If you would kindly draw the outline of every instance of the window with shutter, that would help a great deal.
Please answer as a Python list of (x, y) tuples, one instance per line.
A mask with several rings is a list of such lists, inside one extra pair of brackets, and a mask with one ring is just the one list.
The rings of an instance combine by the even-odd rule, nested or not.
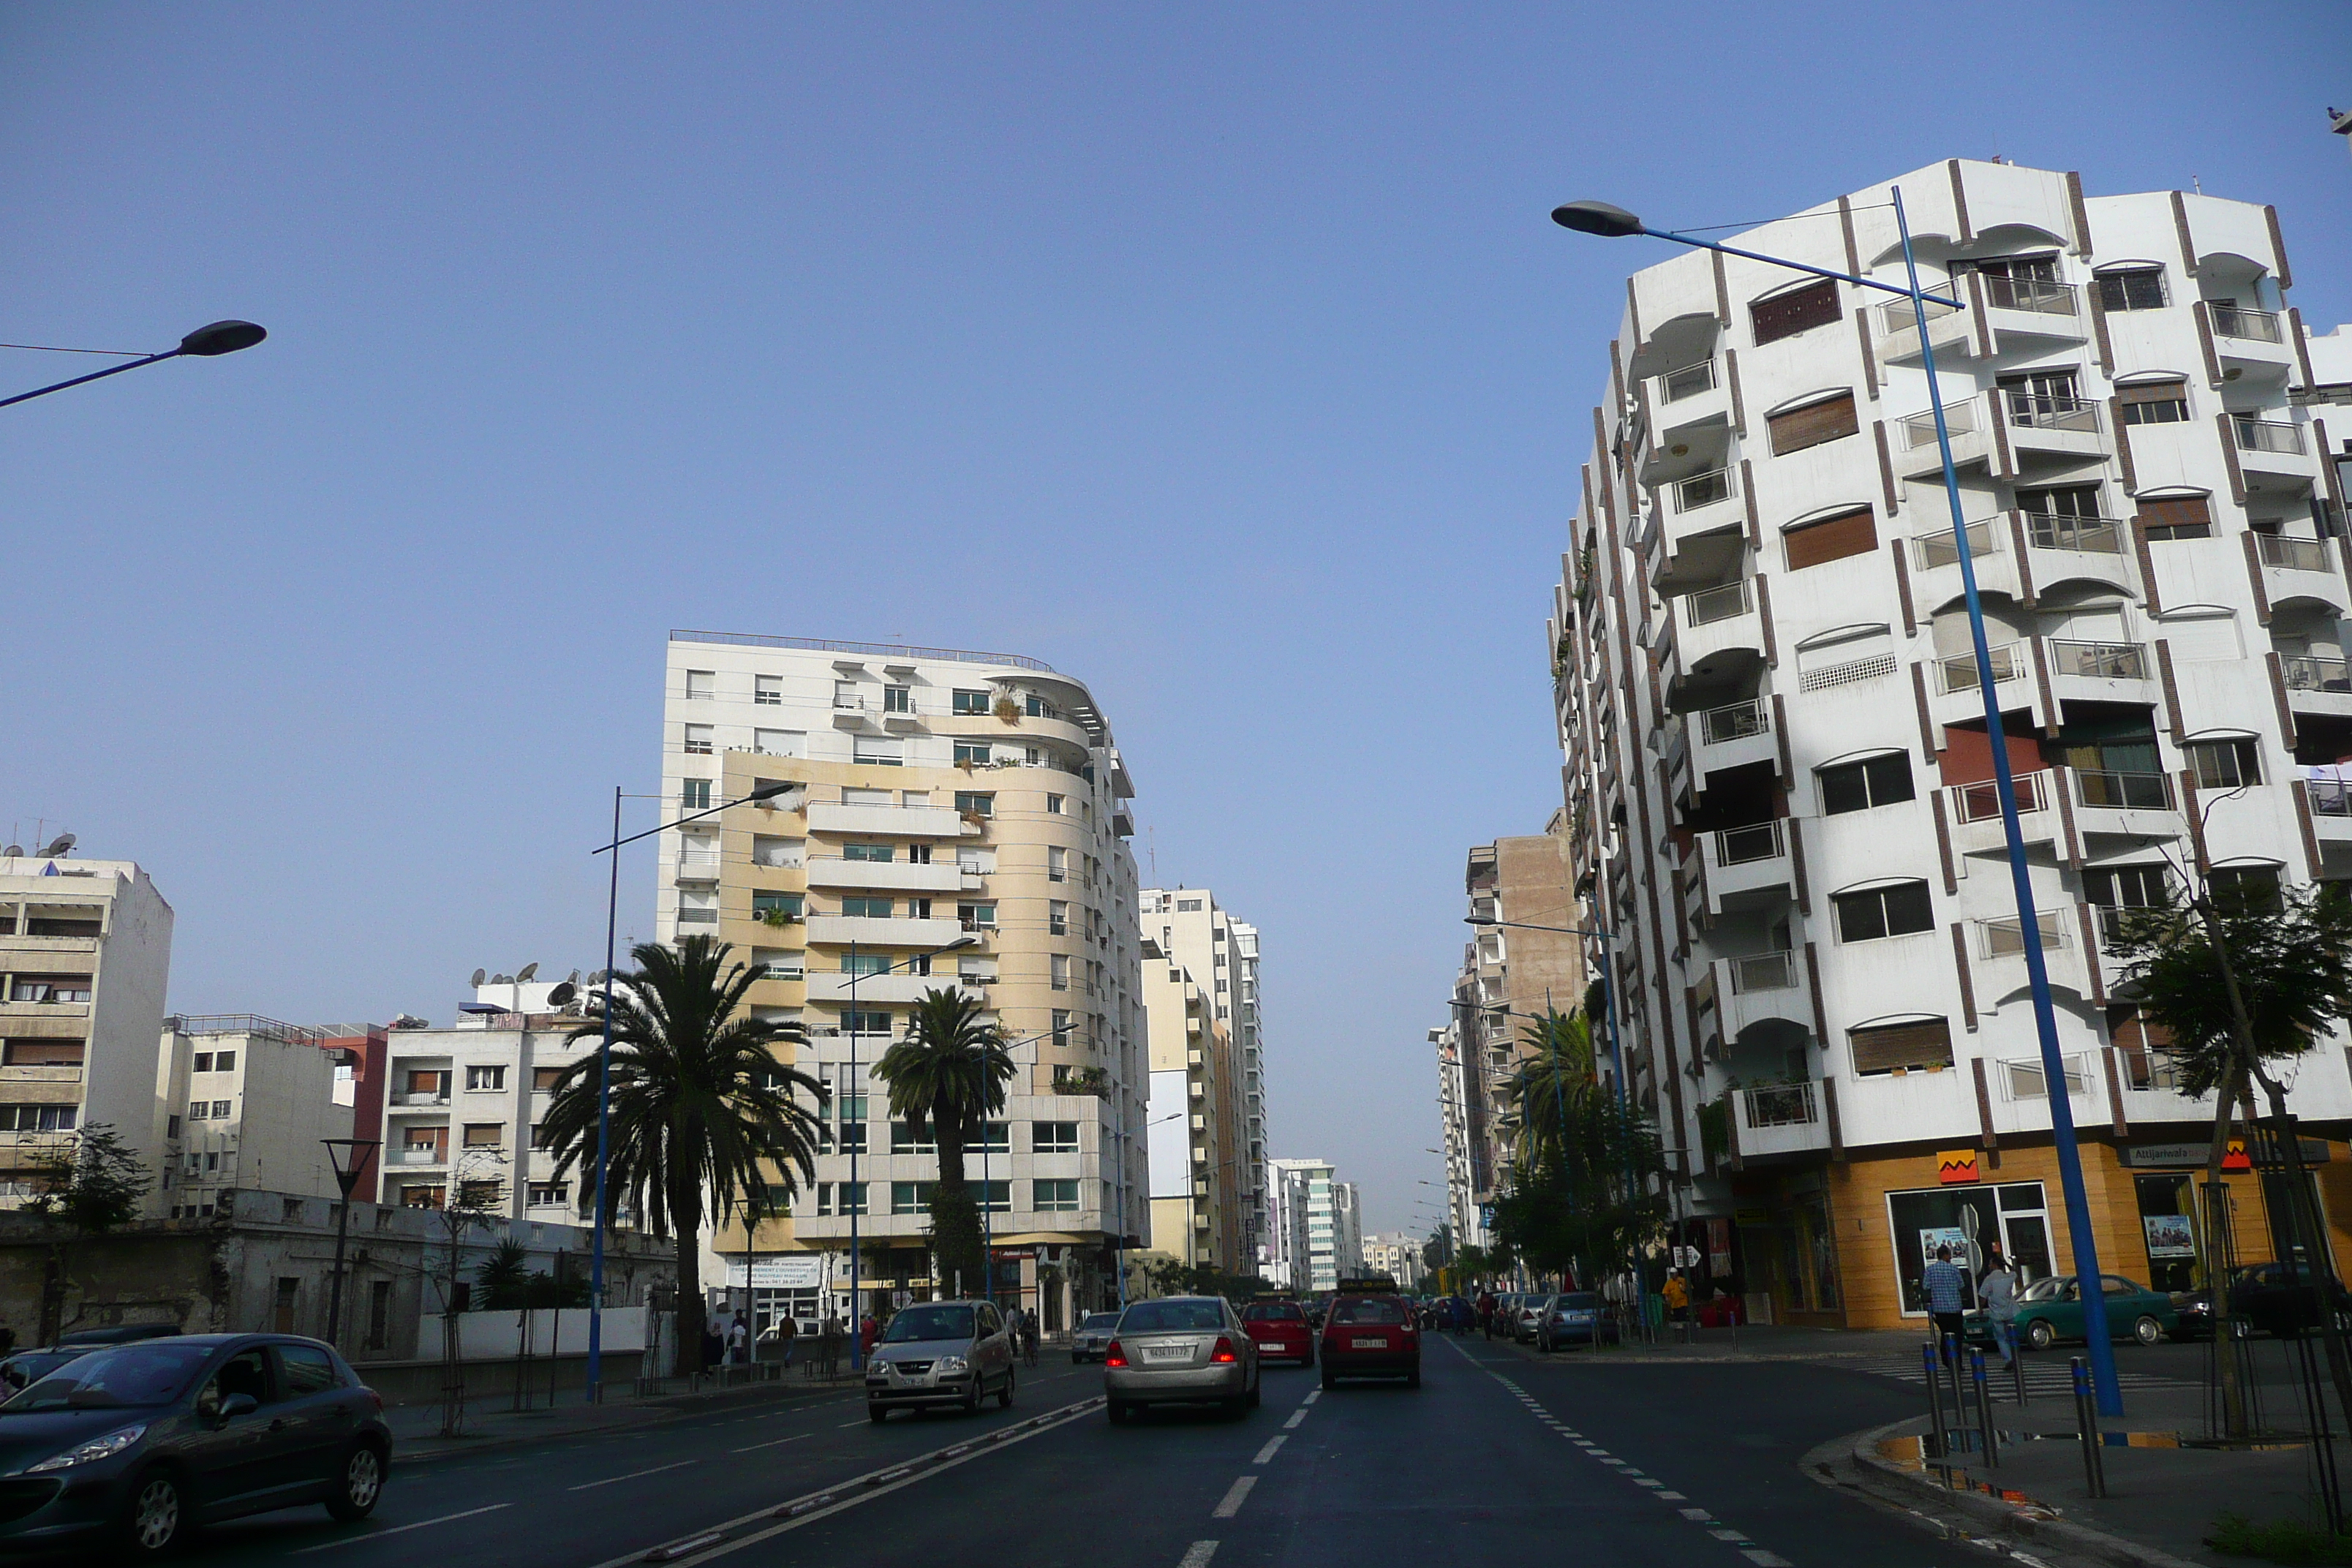
[(1822, 325), (1834, 323), (1842, 318), (1835, 281), (1822, 279), (1749, 303), (1753, 341), (1759, 346)]
[(2208, 499), (2202, 495), (2158, 499), (2142, 499), (2138, 503), (2137, 521), (2146, 538), (2151, 541), (2164, 541), (2207, 538), (2212, 536), (2212, 521)]
[(2137, 425), (2186, 422), (2189, 416), (2186, 382), (2180, 378), (2126, 384), (2116, 389), (2125, 425)]
[(1849, 391), (1769, 417), (1771, 449), (1775, 455), (1783, 455), (1857, 434), (1859, 426), (1853, 395)]
[(1954, 1063), (1948, 1019), (1936, 1019), (1849, 1030), (1849, 1042), (1857, 1075), (1951, 1067)]
[(1873, 511), (1867, 506), (1785, 530), (1783, 538), (1787, 566), (1792, 571), (1853, 556), (1870, 553), (1878, 547)]
[(1925, 881), (1908, 881), (1833, 896), (1839, 941), (1850, 943), (1933, 930), (1932, 901)]

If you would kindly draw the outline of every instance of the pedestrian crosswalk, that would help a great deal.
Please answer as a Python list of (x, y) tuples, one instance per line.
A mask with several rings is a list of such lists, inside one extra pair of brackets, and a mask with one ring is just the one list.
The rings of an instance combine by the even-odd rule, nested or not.
[[(2029, 1354), (2022, 1357), (2028, 1398), (2069, 1397), (2073, 1392), (2072, 1372), (2063, 1355), (2039, 1356)], [(1923, 1356), (1915, 1352), (1906, 1354), (1892, 1352), (1883, 1355), (1840, 1358), (1834, 1364), (1852, 1370), (1899, 1380), (1924, 1388), (1927, 1378)], [(2119, 1387), (2156, 1390), (2198, 1387), (2193, 1381), (2118, 1366), (2117, 1377)], [(1986, 1355), (1986, 1372), (1992, 1393), (1997, 1398), (2010, 1394), (2015, 1386), (2012, 1372), (1991, 1354)], [(1964, 1385), (1970, 1376), (1963, 1362)]]

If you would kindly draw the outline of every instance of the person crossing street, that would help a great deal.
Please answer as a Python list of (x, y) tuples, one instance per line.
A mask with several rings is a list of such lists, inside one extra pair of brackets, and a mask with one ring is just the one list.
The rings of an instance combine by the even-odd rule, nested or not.
[(1953, 1354), (1963, 1339), (1968, 1275), (1952, 1261), (1952, 1247), (1941, 1243), (1923, 1274), (1922, 1286), (1937, 1342), (1939, 1356), (1946, 1353), (1948, 1345)]

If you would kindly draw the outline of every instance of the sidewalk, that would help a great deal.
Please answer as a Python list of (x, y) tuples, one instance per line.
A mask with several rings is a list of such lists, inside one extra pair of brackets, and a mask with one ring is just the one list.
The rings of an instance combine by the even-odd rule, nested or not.
[(1997, 1465), (1987, 1465), (1976, 1448), (1977, 1413), (1971, 1397), (1965, 1436), (1955, 1436), (1950, 1477), (1920, 1452), (1930, 1423), (1925, 1410), (1915, 1419), (1843, 1439), (1867, 1489), (1917, 1508), (1946, 1504), (1980, 1533), (2030, 1537), (2115, 1564), (2161, 1568), (2185, 1562), (2244, 1568), (2254, 1560), (2224, 1557), (2202, 1543), (2221, 1511), (2234, 1511), (2261, 1522), (2309, 1516), (2317, 1451), (2297, 1436), (2282, 1436), (2269, 1445), (2233, 1449), (2204, 1446), (2206, 1420), (2202, 1388), (2135, 1388), (2126, 1398), (2127, 1417), (2101, 1433), (2106, 1497), (2091, 1498), (2072, 1398), (2033, 1398), (2022, 1405), (1996, 1400), (1991, 1413), (2000, 1438)]
[[(1844, 1357), (1876, 1358), (1890, 1355), (1918, 1356), (1919, 1334), (1915, 1331), (1869, 1331), (1775, 1325), (1749, 1325), (1738, 1328), (1692, 1329), (1690, 1342), (1675, 1341), (1672, 1328), (1659, 1329), (1655, 1344), (1633, 1338), (1622, 1344), (1603, 1344), (1597, 1352), (1588, 1348), (1563, 1348), (1549, 1358), (1564, 1364), (1591, 1361), (1612, 1364), (1636, 1362), (1704, 1363), (1737, 1361), (1815, 1361)], [(1475, 1331), (1456, 1337), (1466, 1342), (1482, 1342)], [(1516, 1346), (1522, 1354), (1539, 1355), (1531, 1346)], [(1498, 1348), (1511, 1343), (1499, 1336), (1492, 1342)]]
[(535, 1409), (513, 1411), (509, 1395), (504, 1394), (467, 1401), (460, 1435), (453, 1438), (440, 1436), (444, 1408), (437, 1401), (387, 1406), (383, 1414), (394, 1433), (395, 1464), (408, 1464), (565, 1438), (657, 1426), (708, 1410), (802, 1400), (815, 1402), (862, 1387), (861, 1379), (845, 1368), (832, 1379), (803, 1377), (796, 1369), (782, 1379), (638, 1396), (630, 1382), (607, 1385), (604, 1405), (587, 1405), (573, 1392), (551, 1409), (542, 1395)]

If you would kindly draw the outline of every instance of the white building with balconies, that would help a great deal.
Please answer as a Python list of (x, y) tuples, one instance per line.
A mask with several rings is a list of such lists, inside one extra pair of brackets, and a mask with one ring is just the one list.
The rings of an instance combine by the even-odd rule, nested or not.
[[(2275, 212), (2258, 205), (2174, 191), (2097, 197), (2073, 174), (1955, 160), (1900, 178), (1923, 280), (1963, 307), (1929, 307), (1927, 329), (1959, 478), (1960, 531), (1947, 499), (1918, 324), (1909, 301), (1717, 252), (1685, 251), (1631, 278), (1550, 627), (1578, 889), (1613, 931), (1633, 1093), (1662, 1122), (1709, 1282), (1783, 1320), (1892, 1327), (1919, 1314), (1918, 1274), (1934, 1238), (1971, 1229), (2038, 1273), (2068, 1266), (2051, 1125), (1960, 576), (1965, 548), (1979, 585), (2063, 1042), (2106, 1268), (2166, 1286), (2186, 1283), (2177, 1226), (2213, 1106), (2174, 1093), (2164, 1054), (2103, 949), (2121, 909), (2160, 900), (2188, 879), (2268, 886), (2352, 878), (2347, 561), (2339, 451), (2352, 369), (2316, 374)], [(1900, 284), (1905, 263), (1888, 184), (1757, 228), (1739, 247)], [(2301, 1064), (2294, 1103), (2342, 1173), (2352, 1090), (2339, 1034)], [(2242, 1258), (2269, 1245), (2251, 1179), (2237, 1233)]]

